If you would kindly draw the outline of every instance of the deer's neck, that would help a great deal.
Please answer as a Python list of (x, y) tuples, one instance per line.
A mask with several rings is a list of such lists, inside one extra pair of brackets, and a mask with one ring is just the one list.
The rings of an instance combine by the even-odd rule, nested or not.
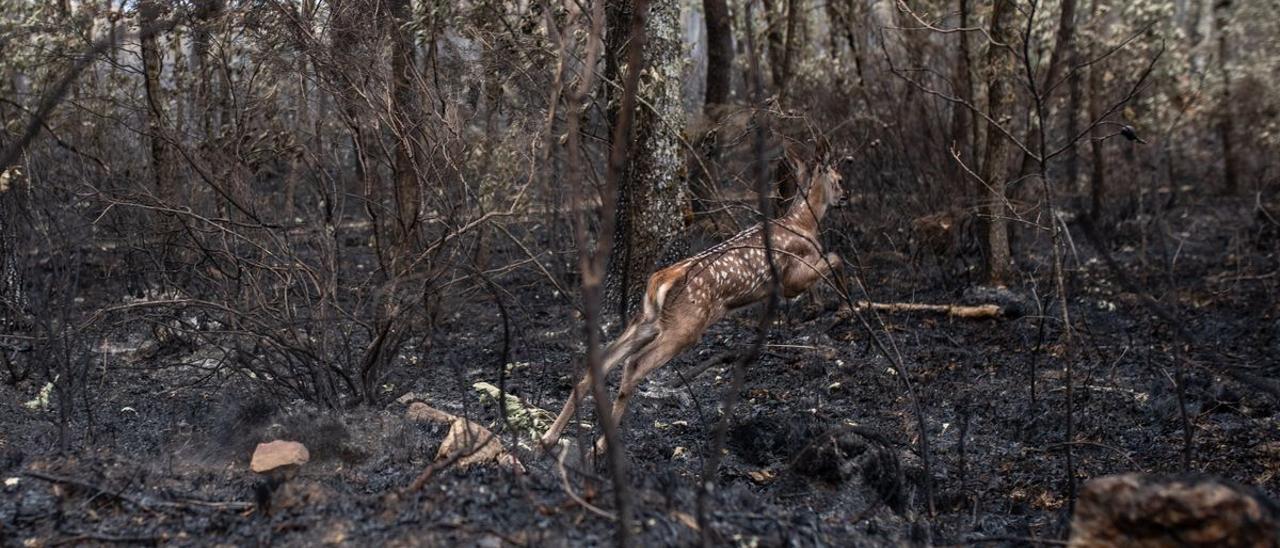
[(827, 201), (821, 184), (809, 188), (803, 199), (794, 201), (785, 217), (788, 222), (799, 228), (816, 232), (820, 222), (825, 215), (827, 207)]

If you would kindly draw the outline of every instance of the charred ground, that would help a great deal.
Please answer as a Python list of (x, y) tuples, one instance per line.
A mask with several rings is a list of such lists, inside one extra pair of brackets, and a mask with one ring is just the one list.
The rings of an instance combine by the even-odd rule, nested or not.
[[(1275, 230), (1245, 202), (1221, 201), (1169, 211), (1163, 222), (1179, 246), (1162, 253), (1122, 226), (1111, 226), (1109, 251), (1147, 294), (1126, 293), (1078, 230), (1074, 232), (1070, 312), (1080, 329), (1064, 345), (1052, 310), (1043, 310), (1048, 258), (1028, 241), (1017, 316), (975, 320), (916, 314), (868, 315), (873, 332), (901, 353), (927, 419), (932, 482), (926, 482), (912, 403), (890, 362), (868, 342), (869, 332), (843, 312), (830, 289), (786, 304), (759, 363), (751, 365), (729, 435), (728, 454), (711, 498), (711, 518), (719, 538), (734, 544), (844, 545), (1001, 539), (1012, 544), (1064, 536), (1070, 493), (1064, 460), (1069, 442), (1078, 480), (1122, 471), (1180, 473), (1185, 454), (1192, 468), (1276, 494), (1280, 407), (1266, 389), (1227, 374), (1230, 367), (1266, 384), (1277, 376), (1275, 354), (1280, 348)], [(67, 426), (68, 452), (60, 451), (57, 412), (28, 405), (46, 382), (33, 378), (0, 386), (0, 472), (6, 479), (0, 513), (4, 542), (153, 542), (470, 544), (474, 545), (604, 543), (613, 537), (612, 523), (574, 503), (563, 489), (555, 459), (533, 452), (502, 424), (499, 411), (470, 388), (474, 381), (503, 382), (507, 391), (540, 408), (556, 409), (575, 378), (583, 337), (572, 303), (532, 267), (505, 272), (499, 280), (510, 332), (504, 337), (502, 312), (491, 298), (466, 298), (439, 319), (433, 339), (409, 345), (383, 380), (379, 405), (334, 410), (279, 397), (233, 368), (207, 370), (191, 365), (199, 344), (156, 343), (153, 329), (115, 330), (98, 348), (82, 409)], [(655, 375), (644, 387), (623, 430), (641, 539), (646, 544), (694, 544), (695, 489), (728, 371), (723, 363), (692, 379), (683, 376), (700, 362), (749, 344), (758, 314), (748, 309), (713, 327), (698, 347)], [(406, 421), (398, 396), (408, 394), (495, 428), (528, 469), (523, 477), (494, 466), (442, 472), (420, 494), (399, 494), (432, 459), (446, 429)], [(848, 258), (876, 301), (953, 302), (980, 299), (959, 276), (873, 249), (877, 235), (864, 233), (827, 234), (833, 247)], [(296, 439), (311, 448), (312, 460), (296, 478), (277, 485), (246, 470), (255, 443), (276, 438)], [(572, 489), (598, 505), (611, 505), (602, 463), (574, 448), (566, 460)], [(1141, 301), (1150, 296), (1172, 312), (1195, 341), (1184, 341)], [(1063, 359), (1073, 359), (1072, 441), (1064, 439), (1068, 410)], [(83, 299), (119, 299), (95, 292), (95, 284), (83, 283)], [(1184, 408), (1193, 443), (1185, 447)], [(584, 441), (593, 433), (571, 430), (569, 436)]]

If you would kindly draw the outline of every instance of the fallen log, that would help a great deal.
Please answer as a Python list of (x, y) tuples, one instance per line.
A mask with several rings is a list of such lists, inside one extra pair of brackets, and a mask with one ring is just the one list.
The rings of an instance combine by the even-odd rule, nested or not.
[[(891, 313), (906, 312), (919, 312), (940, 313), (954, 318), (971, 319), (997, 318), (1004, 315), (1004, 308), (995, 304), (971, 305), (947, 305), (912, 303), (883, 303), (864, 301), (856, 301), (857, 310), (872, 310)], [(842, 308), (842, 312), (848, 312), (848, 306)]]
[(1280, 517), (1274, 504), (1263, 496), (1227, 482), (1207, 477), (1161, 478), (1140, 474), (1124, 474), (1097, 478), (1086, 483), (1076, 507), (1069, 543), (1072, 547), (1108, 546), (1160, 547), (1167, 546), (1226, 546), (1249, 547), (1276, 546), (1280, 533)]
[(434, 462), (423, 471), (407, 490), (411, 492), (420, 490), (436, 473), (455, 464), (462, 468), (491, 462), (507, 468), (517, 474), (523, 474), (526, 470), (516, 457), (507, 450), (490, 430), (470, 420), (431, 407), (421, 402), (413, 402), (406, 412), (406, 419), (412, 422), (431, 422), (447, 424), (450, 428), (438, 450)]

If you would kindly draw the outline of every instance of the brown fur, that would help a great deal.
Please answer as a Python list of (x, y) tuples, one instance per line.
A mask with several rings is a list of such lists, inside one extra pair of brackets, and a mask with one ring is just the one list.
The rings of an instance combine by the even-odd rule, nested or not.
[[(642, 379), (697, 342), (707, 327), (723, 318), (728, 312), (768, 298), (771, 286), (762, 225), (756, 225), (720, 244), (654, 273), (648, 280), (643, 312), (635, 317), (621, 335), (605, 349), (602, 367), (604, 374), (620, 363), (626, 364), (613, 411), (613, 417), (620, 422), (630, 397)], [(805, 200), (796, 200), (784, 217), (770, 222), (770, 240), (782, 293), (789, 298), (802, 293), (840, 267), (842, 261), (834, 254), (824, 254), (819, 239), (819, 224), (828, 209), (844, 199), (840, 176), (832, 166), (821, 166), (811, 172), (803, 166), (796, 166)], [(545, 448), (554, 445), (592, 381), (588, 374), (578, 383), (557, 420), (541, 439)]]

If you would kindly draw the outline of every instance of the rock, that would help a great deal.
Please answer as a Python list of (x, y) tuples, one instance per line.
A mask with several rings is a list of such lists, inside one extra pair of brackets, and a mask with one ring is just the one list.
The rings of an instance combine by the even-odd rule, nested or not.
[(265, 473), (286, 467), (299, 466), (308, 462), (310, 457), (308, 449), (302, 444), (294, 441), (277, 440), (258, 444), (253, 454), (250, 465), (252, 471), (258, 473)]
[(1076, 506), (1069, 547), (1108, 546), (1160, 547), (1167, 546), (1222, 546), (1251, 547), (1276, 546), (1280, 535), (1280, 516), (1272, 502), (1243, 488), (1209, 477), (1193, 477), (1168, 479), (1138, 474), (1125, 474), (1097, 478), (1086, 483)]

